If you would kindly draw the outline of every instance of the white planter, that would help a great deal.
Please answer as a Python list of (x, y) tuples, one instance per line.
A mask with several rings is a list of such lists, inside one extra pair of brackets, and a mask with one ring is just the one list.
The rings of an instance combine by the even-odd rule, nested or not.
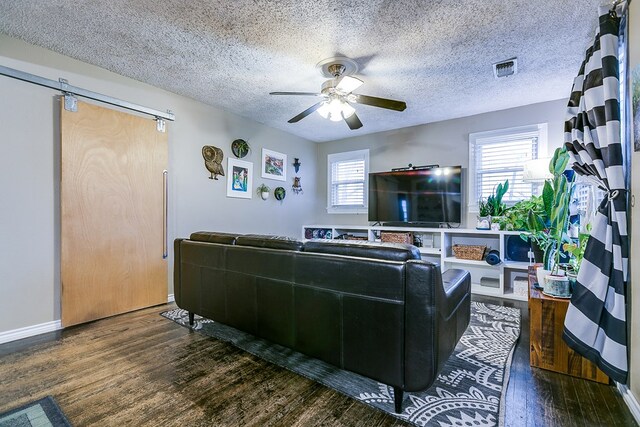
[(269, 198), (270, 192), (266, 191), (262, 191), (264, 192), (261, 192), (261, 197), (263, 200), (267, 200)]
[(545, 277), (551, 274), (551, 270), (542, 269), (544, 268), (540, 267), (536, 269), (536, 276), (538, 284), (540, 287), (544, 287), (545, 279)]
[(569, 281), (569, 277), (565, 276), (555, 275), (547, 275), (545, 278), (544, 289), (544, 293), (552, 296), (563, 297), (565, 298), (571, 296)]

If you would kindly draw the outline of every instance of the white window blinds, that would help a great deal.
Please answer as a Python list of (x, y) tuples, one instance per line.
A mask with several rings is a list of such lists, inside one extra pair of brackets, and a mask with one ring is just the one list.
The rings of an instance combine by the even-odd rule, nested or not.
[(542, 147), (540, 141), (542, 137), (546, 137), (546, 126), (537, 125), (521, 128), (470, 135), (470, 183), (469, 202), (470, 206), (476, 205), (479, 200), (486, 199), (491, 195), (498, 184), (509, 180), (509, 189), (502, 199), (506, 204), (511, 205), (521, 200), (529, 198), (534, 194), (539, 183), (528, 182), (523, 180), (524, 163), (538, 158)]
[(328, 200), (328, 211), (352, 211), (363, 210), (367, 207), (368, 154), (368, 150), (359, 150), (361, 151), (333, 154), (328, 156), (328, 173), (329, 177)]
[(498, 184), (509, 180), (509, 192), (502, 198), (505, 203), (514, 202), (531, 197), (533, 189), (532, 183), (523, 181), (523, 166), (525, 162), (537, 158), (537, 137), (528, 137), (507, 141), (500, 141), (476, 144), (476, 185), (477, 199), (485, 199), (491, 195)]

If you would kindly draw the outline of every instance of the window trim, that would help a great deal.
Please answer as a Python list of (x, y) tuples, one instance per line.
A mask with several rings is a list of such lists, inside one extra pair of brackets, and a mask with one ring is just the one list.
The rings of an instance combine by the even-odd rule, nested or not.
[[(326, 209), (329, 214), (368, 214), (368, 194), (369, 172), (369, 149), (364, 149), (345, 152), (327, 154), (327, 200)], [(364, 206), (352, 207), (343, 206), (335, 207), (331, 206), (332, 176), (332, 164), (339, 161), (358, 160), (363, 158), (364, 162)]]
[(469, 134), (469, 158), (467, 180), (467, 208), (469, 213), (478, 213), (479, 211), (476, 196), (476, 169), (475, 148), (478, 140), (499, 139), (511, 135), (538, 133), (538, 158), (547, 157), (548, 137), (548, 123), (537, 123), (539, 124), (512, 127), (489, 131), (477, 132)]

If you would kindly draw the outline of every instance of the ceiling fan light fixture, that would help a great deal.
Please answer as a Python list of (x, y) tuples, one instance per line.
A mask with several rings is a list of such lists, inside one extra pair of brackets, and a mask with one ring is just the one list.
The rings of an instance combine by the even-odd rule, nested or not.
[(317, 111), (323, 118), (327, 118), (332, 121), (340, 121), (351, 116), (355, 113), (355, 109), (347, 103), (336, 97), (330, 100), (331, 101), (326, 101), (319, 107)]
[(348, 118), (352, 116), (355, 112), (356, 110), (351, 105), (346, 102), (343, 102), (342, 109), (342, 115), (344, 118)]
[(335, 89), (340, 92), (344, 94), (348, 94), (352, 92), (358, 88), (363, 84), (363, 81), (357, 78), (349, 76), (341, 76), (343, 77), (338, 77), (336, 82)]

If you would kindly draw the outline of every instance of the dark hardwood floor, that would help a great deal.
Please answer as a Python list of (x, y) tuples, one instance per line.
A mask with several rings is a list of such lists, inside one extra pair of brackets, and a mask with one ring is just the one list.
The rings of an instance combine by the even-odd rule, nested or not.
[[(53, 395), (74, 426), (104, 425), (159, 426), (185, 425), (192, 426), (226, 425), (371, 426), (406, 425), (400, 421), (307, 379), (261, 360), (230, 345), (188, 330), (157, 315), (172, 306), (163, 305), (71, 328), (64, 331), (0, 345), (0, 412), (48, 395)], [(519, 307), (522, 313), (522, 331), (513, 359), (505, 407), (505, 426), (636, 426), (633, 418), (616, 390), (612, 387), (529, 367), (527, 303), (478, 297), (479, 301)]]

